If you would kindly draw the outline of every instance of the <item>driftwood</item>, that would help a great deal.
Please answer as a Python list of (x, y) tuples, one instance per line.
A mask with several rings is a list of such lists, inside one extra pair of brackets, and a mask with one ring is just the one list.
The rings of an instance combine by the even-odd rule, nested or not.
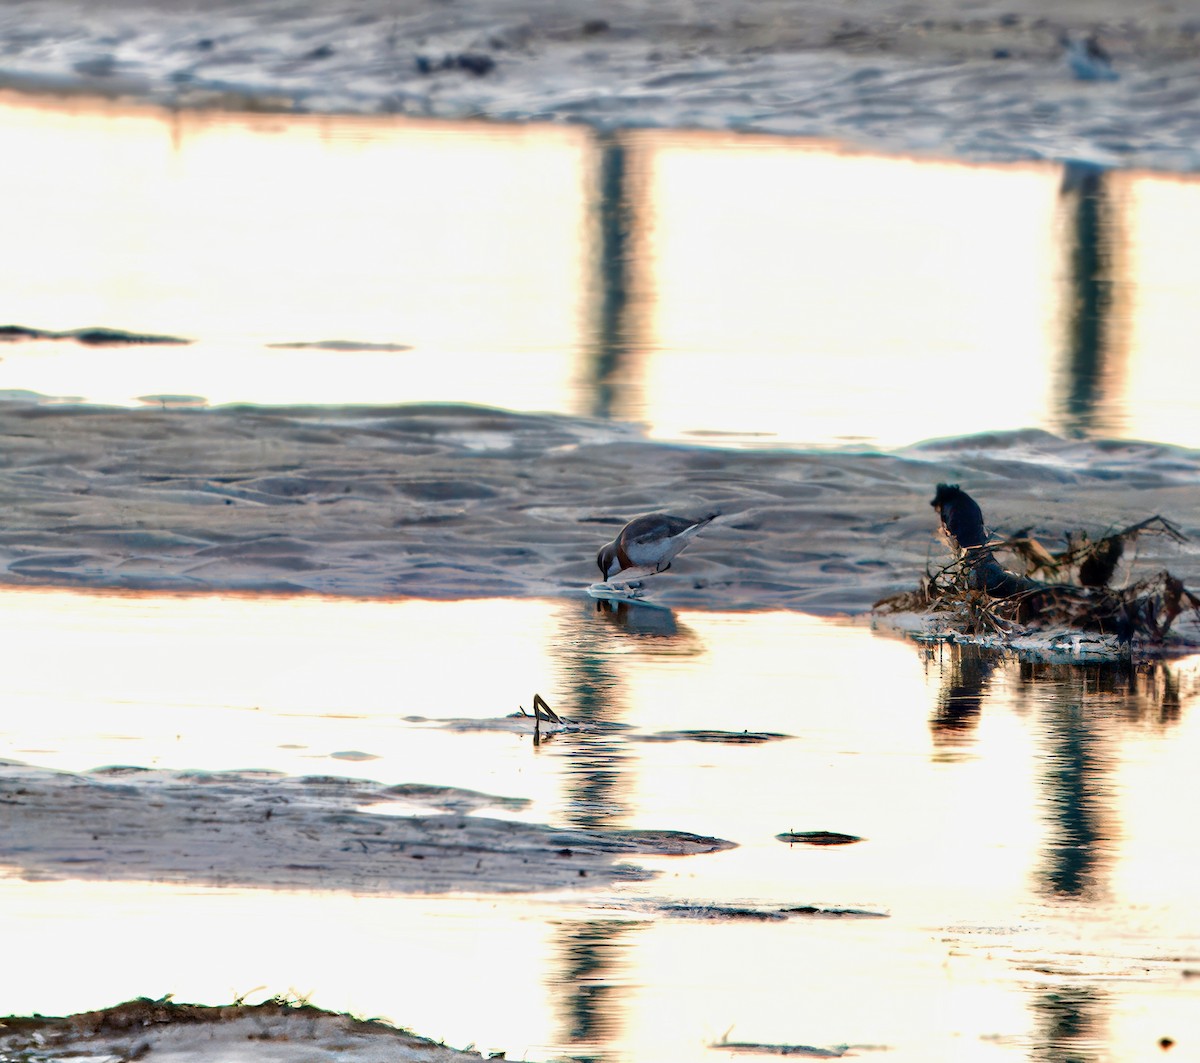
[[(1187, 538), (1172, 522), (1158, 515), (1094, 539), (1083, 533), (1068, 538), (1066, 549), (1054, 553), (1023, 530), (1009, 540), (989, 536), (979, 505), (956, 485), (938, 484), (932, 504), (939, 514), (942, 531), (954, 552), (954, 559), (936, 571), (928, 571), (918, 588), (876, 602), (875, 609), (883, 613), (923, 613), (936, 616), (948, 630), (967, 635), (1012, 635), (1044, 630), (1073, 630), (1114, 637), (1119, 645), (1127, 646), (1135, 639), (1161, 645), (1179, 614), (1190, 609), (1200, 620), (1200, 599), (1167, 570), (1117, 589), (1110, 585), (1119, 564), (1142, 534), (1158, 534), (1183, 543)], [(1025, 572), (1007, 570), (994, 555), (1004, 549), (1024, 564)]]

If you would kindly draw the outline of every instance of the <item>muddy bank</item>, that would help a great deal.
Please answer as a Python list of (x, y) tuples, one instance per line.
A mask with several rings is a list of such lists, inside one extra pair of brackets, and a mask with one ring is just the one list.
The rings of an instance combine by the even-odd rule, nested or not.
[[(637, 854), (684, 855), (733, 848), (732, 843), (675, 831), (594, 831), (564, 830), (470, 814), (473, 808), (490, 805), (523, 806), (523, 801), (436, 787), (388, 787), (368, 781), (326, 776), (291, 777), (265, 771), (171, 772), (129, 767), (74, 774), (0, 761), (0, 820), (6, 841), (5, 865), (22, 878), (129, 880), (266, 888), (349, 890), (358, 893), (510, 892), (598, 886), (648, 877), (647, 873), (624, 860)], [(405, 805), (421, 808), (419, 814), (399, 814)]]
[(92, 1059), (197, 1061), (219, 1059), (235, 1059), (271, 1063), (337, 1061), (352, 1063), (465, 1063), (485, 1058), (477, 1052), (459, 1051), (374, 1020), (366, 1021), (297, 1003), (275, 1000), (255, 1005), (238, 1002), (221, 1008), (141, 999), (96, 1011), (59, 1018), (40, 1017), (0, 1017), (0, 1055), (11, 1060)]

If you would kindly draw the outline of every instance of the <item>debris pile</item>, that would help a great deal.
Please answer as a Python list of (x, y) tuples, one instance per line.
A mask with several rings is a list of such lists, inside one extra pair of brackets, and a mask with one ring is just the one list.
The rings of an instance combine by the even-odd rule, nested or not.
[[(928, 570), (918, 588), (882, 599), (874, 607), (877, 614), (920, 614), (929, 619), (933, 634), (998, 639), (1002, 644), (1036, 633), (1076, 634), (1091, 633), (1126, 654), (1134, 642), (1147, 647), (1161, 647), (1177, 617), (1188, 611), (1200, 621), (1200, 599), (1167, 570), (1117, 588), (1111, 585), (1123, 560), (1129, 559), (1140, 535), (1162, 535), (1182, 544), (1187, 538), (1171, 521), (1157, 515), (1094, 539), (1084, 533), (1068, 534), (1065, 548), (1054, 553), (1024, 530), (1009, 538), (996, 538), (988, 534), (979, 505), (957, 485), (938, 484), (931, 505), (938, 511), (942, 531), (954, 553), (954, 559), (936, 571)], [(998, 561), (997, 552), (1005, 552), (1025, 569), (1015, 572)]]

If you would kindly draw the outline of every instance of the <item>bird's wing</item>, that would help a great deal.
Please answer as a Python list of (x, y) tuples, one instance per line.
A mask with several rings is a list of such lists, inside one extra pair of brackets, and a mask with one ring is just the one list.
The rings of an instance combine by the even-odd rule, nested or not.
[(653, 517), (643, 518), (646, 522), (644, 526), (637, 522), (629, 530), (628, 542), (640, 545), (667, 537), (674, 537), (694, 526), (697, 522), (667, 515), (657, 515)]

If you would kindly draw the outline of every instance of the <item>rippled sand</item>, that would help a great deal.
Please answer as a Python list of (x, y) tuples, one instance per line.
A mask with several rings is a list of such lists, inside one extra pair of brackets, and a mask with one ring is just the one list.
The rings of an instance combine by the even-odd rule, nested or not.
[[(450, 4), (366, 0), (336, 5), (278, 0), (200, 5), (189, 0), (109, 0), (84, 7), (61, 0), (25, 0), (0, 8), (0, 85), (93, 91), (186, 106), (218, 105), (262, 109), (584, 121), (594, 124), (739, 129), (839, 138), (876, 147), (982, 159), (1079, 158), (1110, 165), (1189, 170), (1197, 167), (1200, 18), (1191, 4), (1126, 6), (1111, 0), (1083, 0), (1049, 9), (1033, 0), (986, 0), (967, 9), (948, 0), (873, 0), (868, 4), (724, 1), (704, 4), (563, 3), (463, 0)], [(1115, 60), (1118, 81), (1078, 82), (1064, 62), (1060, 36), (1096, 32)]]
[[(938, 481), (959, 482), (980, 502), (992, 530), (1006, 535), (1025, 528), (1053, 544), (1068, 528), (1100, 533), (1161, 513), (1195, 541), (1200, 535), (1200, 504), (1194, 486), (1200, 455), (1160, 445), (1068, 442), (1038, 431), (928, 443), (890, 454), (758, 451), (676, 446), (643, 440), (631, 429), (552, 415), (522, 415), (473, 407), (430, 406), (389, 409), (107, 409), (3, 404), (0, 411), (6, 517), (0, 532), (0, 580), (11, 584), (195, 591), (274, 591), (440, 599), (580, 595), (599, 578), (595, 553), (627, 519), (644, 512), (722, 513), (665, 572), (650, 579), (649, 596), (667, 606), (861, 613), (886, 594), (912, 586), (928, 564), (947, 559), (929, 502)], [(1167, 567), (1187, 582), (1200, 583), (1196, 549), (1147, 535), (1139, 543), (1139, 566), (1148, 572)]]

